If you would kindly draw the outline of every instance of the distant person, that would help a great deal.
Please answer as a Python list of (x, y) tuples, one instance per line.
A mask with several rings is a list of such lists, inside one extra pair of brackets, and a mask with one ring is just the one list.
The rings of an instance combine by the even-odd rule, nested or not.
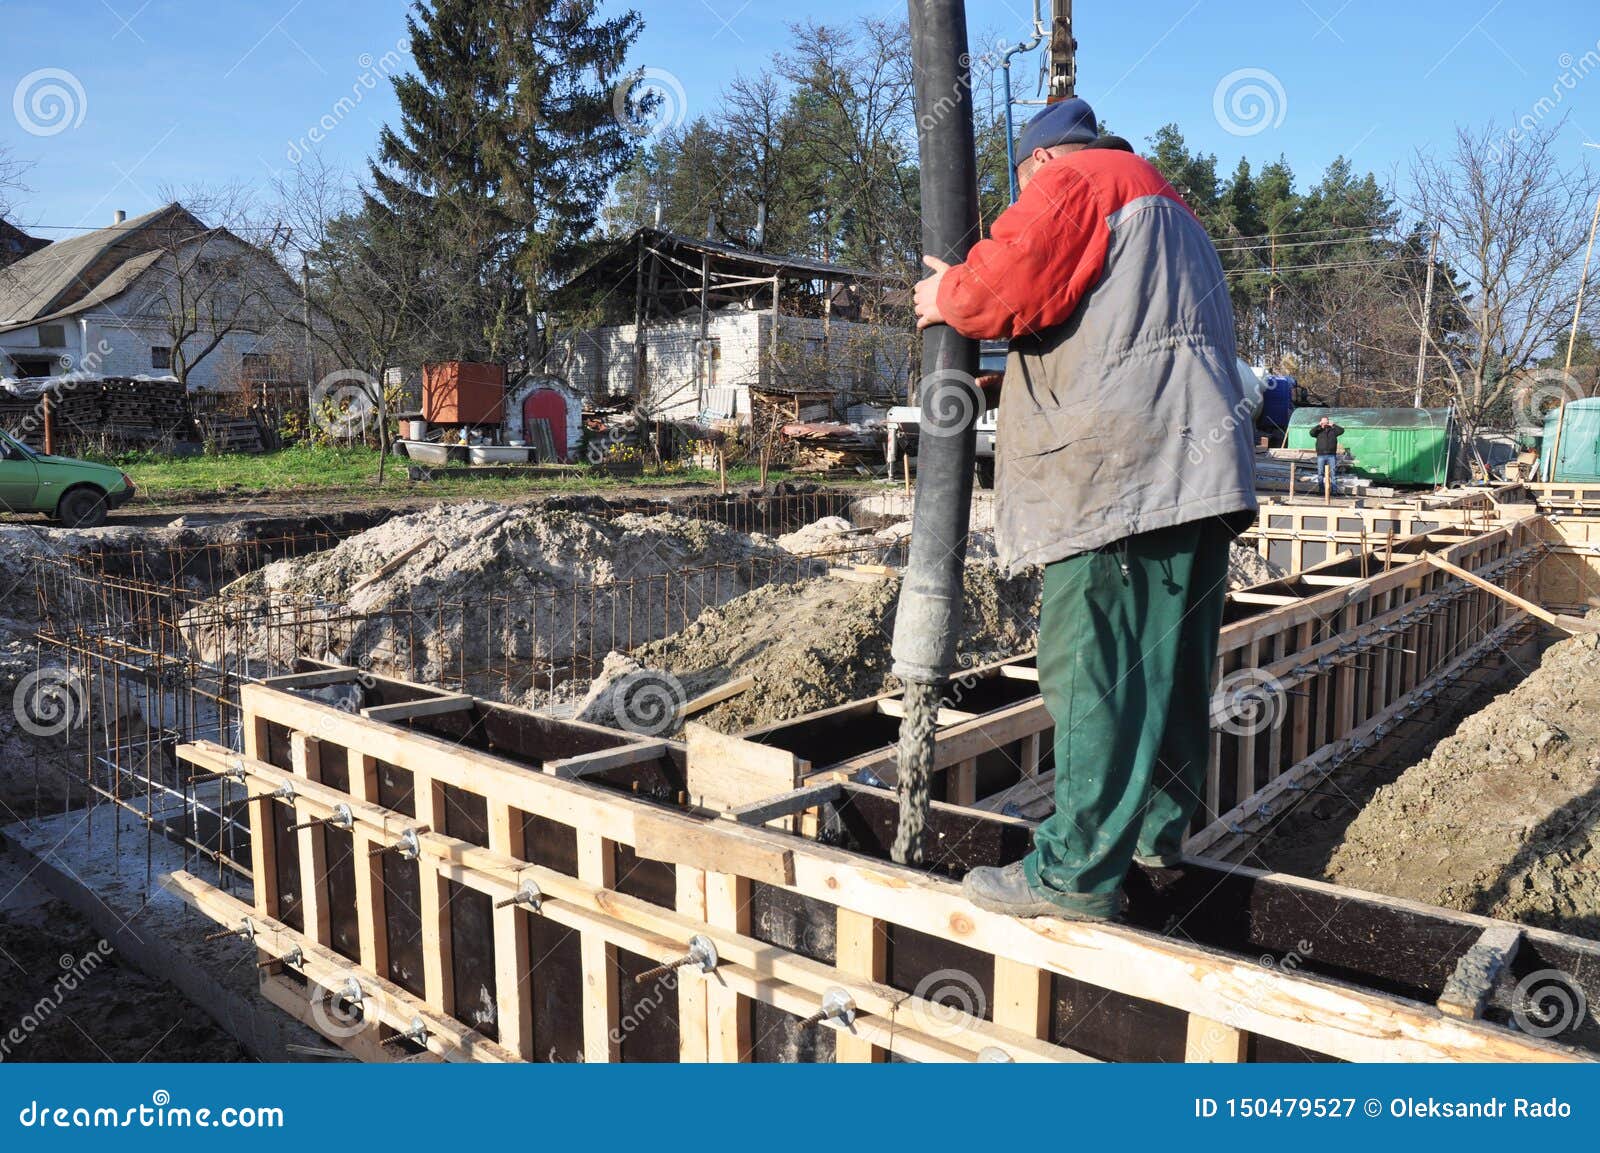
[(1318, 482), (1323, 488), (1326, 499), (1331, 499), (1333, 484), (1337, 473), (1339, 446), (1339, 438), (1345, 433), (1345, 429), (1324, 416), (1314, 430), (1317, 458), (1316, 463)]

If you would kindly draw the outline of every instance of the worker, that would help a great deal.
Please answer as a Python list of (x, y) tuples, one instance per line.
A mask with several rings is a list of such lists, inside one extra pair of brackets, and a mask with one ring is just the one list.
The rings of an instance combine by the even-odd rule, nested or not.
[(1038, 664), (1040, 689), (1054, 721), (1055, 813), (1036, 830), (1032, 854), (1010, 867), (974, 869), (963, 882), (966, 895), (980, 908), (1015, 915), (1104, 921), (1120, 914), (1124, 878), (1134, 861), (1156, 868), (1176, 868), (1192, 815), (1203, 793), (1210, 742), (1210, 701), (1232, 541), (1255, 518), (1251, 411), (1237, 376), (1234, 319), (1224, 272), (1206, 231), (1170, 184), (1146, 161), (1120, 148), (1095, 148), (1097, 118), (1085, 100), (1050, 105), (1026, 126), (1018, 155), (1021, 195), (957, 268), (926, 257), (933, 274), (916, 287), (918, 325), (948, 324), (967, 337), (1011, 341), (998, 418), (997, 544), (1009, 571), (1044, 565)]
[(1339, 439), (1346, 430), (1324, 415), (1314, 430), (1317, 458), (1316, 464), (1318, 483), (1324, 490), (1325, 503), (1330, 503), (1338, 465)]

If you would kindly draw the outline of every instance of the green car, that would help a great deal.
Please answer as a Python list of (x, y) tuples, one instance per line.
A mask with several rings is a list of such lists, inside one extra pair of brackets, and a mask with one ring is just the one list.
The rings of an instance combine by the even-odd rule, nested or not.
[(93, 527), (104, 523), (109, 511), (130, 501), (135, 491), (129, 476), (114, 467), (35, 452), (11, 434), (0, 431), (0, 509), (21, 513), (46, 513), (69, 527)]

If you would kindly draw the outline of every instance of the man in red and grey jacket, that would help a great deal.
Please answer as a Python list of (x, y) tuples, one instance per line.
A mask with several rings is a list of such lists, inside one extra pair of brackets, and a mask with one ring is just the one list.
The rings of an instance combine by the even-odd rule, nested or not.
[(1038, 662), (1041, 691), (1055, 722), (1055, 813), (1037, 830), (1033, 853), (1012, 867), (975, 869), (965, 880), (966, 894), (981, 908), (1017, 915), (1109, 920), (1120, 913), (1122, 881), (1134, 860), (1151, 867), (1173, 867), (1204, 787), (1210, 744), (1210, 703), (1232, 539), (1255, 519), (1252, 413), (1236, 374), (1234, 319), (1224, 272), (1205, 230), (1172, 187), (1148, 162), (1122, 149), (1095, 147), (1097, 120), (1084, 100), (1071, 100), (1048, 107), (1025, 128), (1019, 148), (1021, 196), (956, 268), (928, 258), (933, 273), (915, 292), (920, 325), (947, 323), (970, 338), (1010, 340), (997, 432), (997, 544), (1010, 571), (1042, 564), (1045, 574)]

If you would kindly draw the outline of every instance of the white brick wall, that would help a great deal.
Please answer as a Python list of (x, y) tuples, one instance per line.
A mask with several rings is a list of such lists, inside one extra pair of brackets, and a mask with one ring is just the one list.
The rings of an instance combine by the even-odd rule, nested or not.
[[(707, 330), (717, 352), (707, 378), (703, 379), (698, 362), (699, 318), (693, 315), (647, 326), (645, 390), (653, 409), (666, 419), (691, 419), (701, 412), (703, 387), (734, 387), (738, 396), (738, 415), (748, 421), (750, 410), (748, 391), (751, 386), (830, 387), (845, 394), (869, 389), (903, 391), (904, 355), (914, 339), (911, 334), (889, 333), (878, 327), (834, 320), (829, 331), (827, 364), (822, 357), (823, 322), (819, 319), (779, 317), (779, 369), (774, 377), (770, 360), (772, 313), (728, 309), (711, 315)], [(546, 361), (545, 370), (566, 380), (577, 393), (597, 399), (630, 395), (634, 386), (635, 326), (630, 324), (583, 331), (561, 342)]]

